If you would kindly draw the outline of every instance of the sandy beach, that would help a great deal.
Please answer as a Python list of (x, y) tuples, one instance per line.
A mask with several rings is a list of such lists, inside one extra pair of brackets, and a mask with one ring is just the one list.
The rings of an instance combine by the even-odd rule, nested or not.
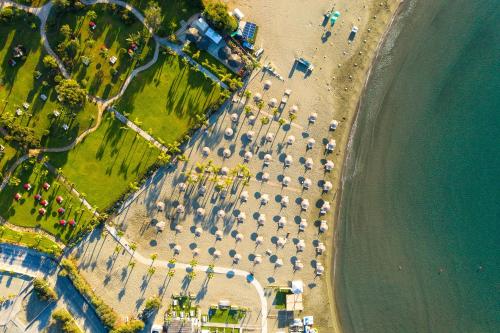
[[(156, 253), (159, 259), (166, 260), (175, 257), (178, 262), (188, 263), (194, 256), (200, 265), (214, 264), (219, 267), (232, 267), (251, 272), (266, 290), (268, 332), (274, 332), (287, 326), (273, 306), (273, 287), (286, 286), (291, 280), (299, 279), (304, 282), (304, 310), (300, 315), (313, 315), (320, 332), (341, 332), (334, 301), (332, 258), (335, 253), (335, 226), (342, 168), (350, 132), (356, 113), (357, 105), (378, 45), (398, 5), (397, 1), (351, 3), (347, 0), (333, 3), (276, 0), (230, 1), (230, 8), (239, 8), (248, 20), (259, 25), (256, 47), (265, 49), (261, 63), (271, 65), (284, 81), (261, 70), (255, 71), (246, 88), (253, 93), (250, 98), (237, 98), (222, 110), (208, 130), (193, 137), (185, 151), (188, 161), (178, 164), (177, 168), (160, 172), (155, 180), (135, 197), (133, 201), (115, 218), (114, 223), (125, 232), (125, 239), (137, 243), (137, 251), (146, 256)], [(241, 300), (255, 298), (255, 291), (236, 282), (230, 282), (239, 293), (227, 293), (227, 283), (211, 283), (210, 295), (214, 295), (212, 300), (200, 298), (200, 305), (209, 304), (223, 297), (235, 304), (250, 307), (251, 318), (258, 318), (262, 308), (260, 303), (243, 304)], [(232, 173), (243, 165), (253, 176), (246, 186)], [(295, 59), (301, 56), (314, 64), (314, 70), (309, 74), (296, 66)], [(324, 14), (332, 9), (342, 14), (333, 27), (325, 19)], [(280, 101), (286, 89), (292, 91), (287, 103), (277, 109), (270, 105), (273, 99)], [(353, 25), (360, 28), (353, 42), (347, 40)], [(293, 123), (289, 123), (289, 112), (294, 104), (298, 110)], [(226, 196), (214, 186), (229, 181)], [(259, 110), (253, 99), (260, 94), (265, 105)], [(337, 147), (331, 152), (324, 148), (334, 139)], [(157, 226), (163, 222), (169, 231), (157, 232)], [(336, 120), (339, 126), (333, 131), (330, 127), (331, 120)], [(159, 201), (166, 207), (160, 213), (156, 207)], [(89, 278), (100, 284), (100, 278), (92, 274)], [(329, 181), (333, 187), (325, 191), (323, 185)], [(319, 256), (318, 248), (324, 246), (327, 250)], [(321, 221), (330, 226), (322, 231)], [(248, 194), (248, 200), (241, 200), (244, 192)], [(290, 137), (294, 138), (293, 144), (287, 144)], [(319, 268), (326, 273), (317, 276)], [(336, 167), (327, 171), (331, 162)], [(281, 125), (279, 119), (287, 120)], [(219, 171), (211, 172), (214, 166)]]

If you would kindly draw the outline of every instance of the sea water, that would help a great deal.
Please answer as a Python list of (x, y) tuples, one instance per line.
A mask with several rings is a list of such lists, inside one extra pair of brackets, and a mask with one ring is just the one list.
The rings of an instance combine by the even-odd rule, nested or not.
[(350, 150), (343, 178), (344, 183), (336, 235), (337, 248), (334, 269), (337, 307), (344, 332), (472, 332), (500, 332), (500, 0), (407, 0), (380, 53), (364, 95), (350, 143)]

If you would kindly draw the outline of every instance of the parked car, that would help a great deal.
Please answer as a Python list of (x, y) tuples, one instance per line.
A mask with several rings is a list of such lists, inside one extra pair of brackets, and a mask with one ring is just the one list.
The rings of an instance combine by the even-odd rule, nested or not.
[(353, 41), (358, 31), (358, 27), (357, 26), (353, 26), (353, 27), (348, 38), (349, 41)]

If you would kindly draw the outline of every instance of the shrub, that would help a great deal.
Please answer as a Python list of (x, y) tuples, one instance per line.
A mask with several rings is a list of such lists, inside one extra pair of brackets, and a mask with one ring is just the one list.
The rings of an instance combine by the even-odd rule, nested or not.
[(53, 300), (57, 300), (58, 296), (56, 292), (49, 286), (48, 282), (40, 278), (36, 278), (33, 280), (33, 284), (34, 290), (36, 294), (41, 300), (48, 301)]
[(230, 33), (236, 30), (238, 24), (235, 18), (229, 14), (227, 5), (219, 1), (214, 1), (207, 5), (204, 11), (204, 15), (211, 25), (218, 30), (226, 33)]
[(54, 69), (58, 67), (58, 65), (56, 60), (54, 57), (50, 55), (46, 55), (43, 59), (42, 61), (44, 66), (48, 69)]
[(161, 306), (161, 301), (159, 297), (155, 296), (154, 296), (147, 299), (145, 305), (145, 311), (158, 310)]
[(119, 326), (112, 330), (111, 329), (111, 333), (135, 333), (140, 331), (144, 328), (145, 324), (142, 320), (139, 320), (135, 319), (137, 320), (132, 320), (125, 324), (123, 324)]
[(71, 315), (66, 309), (58, 309), (53, 312), (52, 317), (53, 319), (61, 325), (61, 329), (63, 333), (82, 333), (82, 332), (76, 324), (73, 317)]

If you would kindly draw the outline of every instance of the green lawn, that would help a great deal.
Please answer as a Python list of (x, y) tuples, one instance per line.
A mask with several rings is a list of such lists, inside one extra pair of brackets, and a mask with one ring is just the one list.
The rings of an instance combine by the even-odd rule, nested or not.
[(141, 73), (132, 81), (124, 95), (118, 102), (116, 106), (117, 110), (128, 115), (129, 119), (135, 122), (145, 130), (151, 132), (153, 136), (165, 143), (170, 143), (174, 141), (180, 141), (190, 128), (195, 125), (197, 116), (204, 116), (209, 108), (218, 102), (221, 94), (221, 88), (200, 72), (196, 72), (187, 65), (183, 64), (180, 58), (176, 55), (160, 54), (157, 63), (146, 71)]
[(286, 295), (290, 294), (292, 292), (288, 291), (277, 291), (276, 295), (273, 301), (273, 306), (277, 309), (281, 309), (279, 310), (286, 309)]
[(4, 151), (0, 153), (0, 180), (2, 179), (2, 175), (5, 173), (15, 160), (15, 159), (21, 155), (15, 148), (8, 144), (5, 140), (0, 137), (0, 145), (4, 147)]
[[(147, 35), (143, 38), (129, 38), (144, 30), (143, 24), (130, 13), (127, 20), (121, 14), (121, 6), (114, 10), (112, 6), (103, 4), (97, 4), (92, 6), (87, 6), (83, 9), (59, 12), (54, 10), (51, 12), (50, 23), (47, 29), (48, 37), (51, 45), (55, 51), (60, 44), (72, 39), (78, 40), (78, 48), (75, 55), (65, 57), (65, 51), (57, 50), (59, 56), (64, 60), (67, 67), (71, 69), (72, 76), (83, 86), (87, 88), (91, 95), (108, 98), (117, 94), (121, 88), (123, 82), (134, 68), (147, 62), (153, 57), (155, 45), (154, 40)], [(60, 32), (61, 27), (66, 24), (70, 26), (73, 35), (67, 38)], [(96, 19), (92, 20), (97, 26), (93, 31), (89, 26), (91, 20), (88, 14), (92, 9), (97, 15)], [(139, 46), (134, 55), (130, 56), (127, 52), (134, 41)], [(116, 57), (118, 61), (113, 65), (110, 61), (111, 57)], [(86, 58), (90, 60), (88, 66), (82, 61)]]
[(238, 324), (240, 320), (244, 317), (245, 313), (243, 310), (226, 309), (214, 308), (210, 308), (208, 313), (209, 321), (215, 323), (221, 323)]
[(211, 333), (238, 333), (240, 332), (239, 328), (234, 328), (216, 327), (202, 326), (202, 330), (207, 330)]
[(130, 184), (143, 174), (157, 159), (159, 150), (150, 144), (116, 119), (111, 113), (107, 112), (103, 116), (103, 120), (98, 130), (90, 135), (82, 142), (69, 152), (49, 154), (50, 162), (54, 166), (63, 170), (63, 174), (73, 182), (77, 190), (86, 194), (89, 202), (102, 210), (108, 208), (128, 190)]
[(16, 0), (12, 1), (14, 2), (25, 5), (34, 7), (38, 7), (42, 6), (50, 1), (51, 0)]
[[(202, 12), (204, 8), (202, 0), (156, 0), (156, 1), (162, 10), (163, 21), (162, 28), (159, 32), (159, 35), (166, 36), (176, 31), (180, 26), (181, 20), (187, 21), (194, 14)], [(151, 0), (124, 0), (128, 3), (139, 9), (143, 13)]]
[[(37, 137), (41, 139), (41, 145), (50, 147), (66, 145), (72, 141), (80, 133), (92, 125), (93, 120), (97, 113), (97, 108), (92, 103), (86, 103), (84, 109), (75, 111), (66, 110), (57, 102), (55, 88), (55, 84), (47, 71), (43, 68), (42, 60), (45, 55), (38, 30), (38, 19), (23, 12), (18, 17), (7, 23), (0, 23), (0, 118), (9, 119), (17, 124), (33, 128)], [(26, 60), (19, 59), (14, 67), (7, 62), (12, 58), (13, 48), (21, 44), (25, 49)], [(61, 115), (57, 118), (53, 117), (54, 110), (58, 110)], [(35, 71), (39, 71), (42, 75), (36, 80), (34, 76)], [(49, 98), (45, 102), (39, 97), (44, 94)], [(22, 104), (26, 102), (30, 105), (27, 111)], [(22, 110), (22, 116), (15, 115), (18, 109)], [(64, 123), (70, 127), (66, 132), (63, 128)], [(30, 26), (35, 23), (35, 30)]]
[(39, 234), (35, 232), (21, 232), (13, 230), (4, 226), (0, 226), (0, 242), (16, 244), (29, 247), (34, 248), (40, 251), (58, 256), (61, 254), (61, 250), (59, 246), (54, 242), (50, 239)]
[[(58, 183), (54, 178), (53, 174), (49, 172), (39, 163), (34, 163), (27, 161), (17, 168), (14, 176), (20, 180), (19, 185), (9, 184), (0, 194), (0, 215), (12, 224), (24, 227), (40, 228), (50, 233), (59, 238), (62, 242), (66, 243), (88, 226), (92, 219), (92, 215), (65, 186)], [(34, 197), (38, 193), (49, 202), (44, 216), (39, 215), (39, 209), (43, 207)], [(58, 223), (62, 219), (68, 221), (72, 219), (76, 220), (76, 225), (72, 227), (68, 225), (62, 226)], [(47, 192), (41, 186), (46, 182), (52, 185)], [(23, 185), (28, 182), (32, 187), (30, 191), (24, 190)], [(13, 198), (16, 193), (22, 194), (22, 199), (18, 201)], [(60, 205), (56, 201), (56, 196), (61, 196), (64, 200)], [(57, 211), (62, 206), (66, 211), (60, 215)]]

